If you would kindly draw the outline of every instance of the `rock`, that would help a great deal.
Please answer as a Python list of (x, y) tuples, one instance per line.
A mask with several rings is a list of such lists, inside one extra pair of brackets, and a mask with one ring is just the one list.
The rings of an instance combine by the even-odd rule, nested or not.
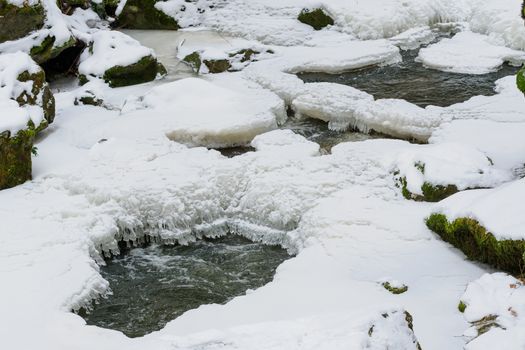
[(47, 36), (40, 45), (31, 48), (30, 53), (31, 56), (37, 63), (42, 64), (60, 55), (63, 51), (76, 45), (77, 41), (74, 37), (70, 37), (70, 39), (63, 44), (58, 47), (54, 46), (55, 41), (55, 37), (51, 36)]
[(325, 27), (329, 25), (333, 25), (334, 21), (324, 10), (320, 8), (310, 9), (304, 8), (298, 16), (298, 20), (301, 22), (311, 26), (316, 30), (320, 30)]
[(387, 281), (385, 282), (383, 282), (382, 285), (385, 289), (395, 295), (402, 294), (408, 291), (408, 286), (398, 283)]
[(259, 60), (262, 57), (266, 57), (275, 53), (271, 50), (264, 50), (258, 51), (251, 48), (246, 48), (223, 53), (223, 57), (215, 55), (210, 57), (205, 50), (194, 51), (182, 58), (183, 62), (187, 63), (196, 73), (220, 73), (228, 71), (239, 71), (246, 67), (251, 62)]
[(0, 0), (0, 42), (15, 40), (26, 36), (33, 31), (39, 29), (43, 26), (45, 19), (45, 11), (40, 3), (32, 6), (28, 5), (24, 5), (21, 7), (16, 6), (9, 3), (5, 0)]
[(114, 31), (99, 31), (92, 36), (93, 42), (82, 52), (78, 69), (80, 83), (83, 85), (94, 77), (102, 79), (112, 87), (119, 87), (143, 83), (153, 80), (159, 75), (165, 75), (167, 70), (157, 61), (152, 50), (143, 46), (137, 41), (120, 32)]
[(45, 79), (45, 72), (26, 54), (19, 52), (12, 54), (0, 55), (0, 80), (4, 83), (0, 100), (0, 108), (4, 112), (0, 117), (0, 189), (12, 187), (31, 179), (31, 156), (36, 150), (33, 146), (34, 136), (52, 123), (55, 115), (55, 100)]
[[(155, 7), (156, 0), (128, 0), (121, 13), (117, 15), (114, 24), (118, 28), (141, 29), (157, 29), (178, 30), (179, 26), (176, 20), (156, 8)], [(113, 0), (105, 1), (105, 9), (108, 14), (115, 11), (117, 2)]]

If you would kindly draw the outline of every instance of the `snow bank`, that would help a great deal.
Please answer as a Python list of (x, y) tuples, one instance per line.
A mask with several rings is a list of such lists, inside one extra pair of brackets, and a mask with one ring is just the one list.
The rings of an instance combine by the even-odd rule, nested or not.
[(497, 70), (506, 62), (515, 65), (521, 65), (525, 60), (525, 52), (510, 49), (504, 46), (494, 44), (489, 36), (465, 31), (457, 34), (450, 39), (446, 38), (441, 40), (437, 43), (421, 49), (416, 60), (424, 64), (426, 67), (441, 70), (447, 72), (469, 74), (486, 74)]

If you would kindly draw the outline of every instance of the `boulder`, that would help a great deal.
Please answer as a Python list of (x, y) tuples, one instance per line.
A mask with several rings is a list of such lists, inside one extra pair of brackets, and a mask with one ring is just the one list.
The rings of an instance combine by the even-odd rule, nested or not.
[(333, 25), (334, 21), (324, 10), (320, 8), (310, 9), (304, 8), (298, 16), (298, 20), (301, 22), (311, 26), (316, 30), (321, 30), (329, 25)]
[(25, 3), (20, 7), (12, 4), (5, 0), (0, 0), (0, 42), (15, 40), (26, 36), (33, 31), (40, 29), (43, 25), (45, 20), (45, 12), (41, 3), (37, 2), (33, 6)]

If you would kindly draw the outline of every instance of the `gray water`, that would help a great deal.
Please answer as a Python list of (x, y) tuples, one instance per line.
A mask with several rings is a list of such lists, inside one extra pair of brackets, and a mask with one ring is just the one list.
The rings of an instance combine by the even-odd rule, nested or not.
[(282, 262), (290, 257), (284, 249), (252, 242), (235, 234), (216, 239), (204, 239), (186, 246), (171, 246), (153, 245), (142, 248), (136, 248), (123, 255), (108, 261), (106, 266), (101, 267), (101, 274), (110, 284), (113, 294), (106, 299), (101, 300), (90, 313), (81, 313), (88, 324), (121, 331), (129, 337), (138, 337), (163, 328), (165, 324), (189, 310), (197, 308), (201, 305), (214, 303), (223, 304), (235, 297), (243, 294), (249, 289), (253, 289), (263, 286), (272, 280), (276, 269)]
[(328, 82), (348, 85), (371, 94), (377, 99), (390, 98), (403, 99), (422, 107), (432, 105), (445, 107), (457, 103), (463, 102), (474, 96), (481, 95), (489, 96), (495, 94), (494, 87), (497, 80), (506, 76), (516, 74), (519, 68), (505, 64), (499, 71), (487, 74), (476, 75), (449, 73), (426, 68), (422, 64), (415, 61), (419, 50), (402, 51), (403, 61), (397, 64), (380, 67), (379, 66), (369, 67), (338, 74), (318, 73), (301, 73), (297, 76), (306, 82)]

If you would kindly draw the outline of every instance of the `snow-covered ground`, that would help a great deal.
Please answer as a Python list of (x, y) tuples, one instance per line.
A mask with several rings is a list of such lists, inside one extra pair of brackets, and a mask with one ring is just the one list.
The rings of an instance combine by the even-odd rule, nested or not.
[[(454, 106), (420, 108), (403, 100), (379, 100), (354, 88), (328, 83), (304, 83), (293, 74), (302, 71), (337, 71), (400, 62), (400, 48), (431, 42), (436, 37), (429, 26), (442, 21), (462, 22), (463, 33), (430, 46), (419, 56), (426, 65), (445, 70), (476, 72), (495, 69), (505, 61), (522, 62), (525, 46), (525, 29), (519, 15), (519, 0), (459, 1), (317, 0), (335, 19), (335, 26), (318, 32), (294, 19), (301, 8), (315, 4), (306, 0), (234, 0), (213, 8), (188, 25), (200, 24), (224, 32), (219, 36), (205, 32), (176, 33), (158, 56), (171, 71), (166, 79), (113, 90), (99, 80), (56, 93), (57, 115), (54, 124), (40, 134), (32, 181), (0, 193), (0, 338), (7, 348), (34, 349), (265, 349), (416, 349), (416, 337), (423, 349), (489, 349), (488, 344), (507, 344), (510, 350), (524, 345), (517, 320), (506, 332), (496, 329), (473, 340), (467, 331), (477, 316), (494, 312), (477, 305), (507, 281), (483, 277), (489, 268), (473, 263), (426, 228), (423, 220), (436, 208), (432, 204), (404, 200), (393, 176), (396, 169), (411, 179), (415, 189), (423, 181), (457, 184), (459, 189), (474, 187), (499, 187), (459, 193), (437, 206), (459, 215), (474, 215), (498, 237), (523, 239), (523, 182), (516, 175), (525, 162), (525, 99), (510, 77), (498, 81), (496, 96), (479, 96)], [(166, 243), (188, 243), (203, 236), (220, 235), (230, 231), (264, 243), (279, 244), (297, 255), (280, 266), (272, 283), (222, 305), (205, 305), (184, 314), (161, 330), (141, 338), (130, 339), (118, 332), (85, 325), (83, 318), (69, 311), (88, 305), (110, 287), (98, 272), (103, 253), (118, 252), (117, 239), (139, 240), (147, 233)], [(330, 154), (321, 154), (317, 145), (287, 130), (275, 130), (286, 118), (287, 105), (299, 116), (320, 119), (339, 131), (353, 126), (364, 132), (374, 130), (396, 137), (429, 141), (431, 145), (412, 144), (402, 140), (384, 139), (345, 143), (333, 147)], [(219, 53), (256, 46), (269, 48), (275, 53), (236, 72), (180, 79), (177, 57), (196, 49)], [(230, 159), (206, 147), (227, 146), (250, 143), (256, 150)], [(104, 101), (101, 107), (74, 104), (75, 98), (88, 91)], [(408, 286), (408, 292), (394, 296), (381, 285), (385, 280)], [(70, 19), (68, 30), (79, 29), (91, 13), (80, 11)], [(425, 162), (426, 178), (413, 171), (414, 163)], [(101, 68), (107, 59), (102, 53), (98, 62), (88, 62), (91, 69)], [(466, 317), (456, 309), (460, 299), (468, 303)], [(468, 49), (460, 48), (462, 36), (470, 36)], [(165, 3), (166, 12), (174, 11), (178, 1)], [(472, 50), (479, 50), (483, 61), (471, 59)], [(405, 311), (413, 315), (413, 332), (409, 327)], [(482, 289), (468, 284), (482, 277)], [(504, 314), (499, 303), (493, 309)], [(524, 307), (516, 301), (517, 313)]]

